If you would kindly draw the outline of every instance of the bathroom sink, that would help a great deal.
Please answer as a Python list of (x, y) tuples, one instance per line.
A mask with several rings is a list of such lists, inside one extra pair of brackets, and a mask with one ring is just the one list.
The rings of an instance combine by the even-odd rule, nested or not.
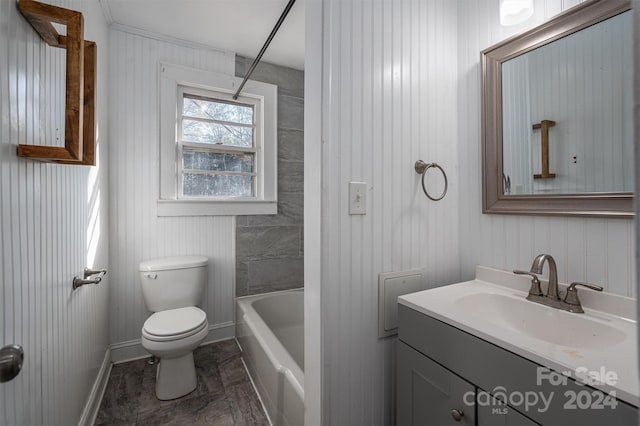
[(460, 297), (455, 303), (460, 308), (477, 317), (478, 321), (487, 321), (497, 326), (506, 328), (545, 342), (572, 348), (594, 350), (601, 348), (608, 348), (621, 343), (628, 337), (625, 333), (602, 321), (587, 315), (575, 314), (534, 303), (521, 297), (489, 292), (481, 292)]
[[(476, 279), (468, 281), (400, 296), (397, 301), (403, 305), (562, 374), (606, 392), (615, 392), (616, 397), (636, 406), (640, 406), (640, 385), (637, 361), (637, 324), (634, 299), (607, 293), (597, 293), (584, 290), (579, 293), (585, 313), (573, 313), (540, 304), (526, 299), (531, 281), (529, 277), (516, 276), (510, 272), (484, 267), (476, 267)], [(615, 380), (593, 384), (588, 381), (590, 377), (604, 377), (613, 376)], [(567, 287), (562, 284), (560, 291)]]

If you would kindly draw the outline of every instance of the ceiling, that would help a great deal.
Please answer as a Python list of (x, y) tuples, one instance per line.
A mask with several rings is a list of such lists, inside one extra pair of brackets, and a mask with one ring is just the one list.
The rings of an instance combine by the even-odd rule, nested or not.
[[(254, 58), (259, 52), (286, 5), (288, 0), (100, 0), (105, 15), (110, 22), (170, 37), (211, 46), (219, 49), (231, 51), (243, 56)], [(304, 66), (304, 0), (297, 0), (263, 57), (263, 61), (302, 70)]]

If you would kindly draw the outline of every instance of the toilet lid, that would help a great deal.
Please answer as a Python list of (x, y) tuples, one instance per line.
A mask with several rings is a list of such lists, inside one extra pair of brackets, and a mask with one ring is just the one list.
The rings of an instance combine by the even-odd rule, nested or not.
[(206, 313), (199, 308), (193, 307), (187, 307), (157, 312), (151, 315), (144, 324), (143, 328), (145, 332), (153, 336), (166, 337), (184, 334), (201, 327), (206, 320)]

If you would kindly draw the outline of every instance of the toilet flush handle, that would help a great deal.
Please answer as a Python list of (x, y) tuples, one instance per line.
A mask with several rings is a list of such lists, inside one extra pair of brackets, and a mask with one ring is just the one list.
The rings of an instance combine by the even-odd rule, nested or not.
[(153, 280), (157, 279), (157, 274), (153, 273), (145, 273), (144, 276), (149, 279), (153, 279)]

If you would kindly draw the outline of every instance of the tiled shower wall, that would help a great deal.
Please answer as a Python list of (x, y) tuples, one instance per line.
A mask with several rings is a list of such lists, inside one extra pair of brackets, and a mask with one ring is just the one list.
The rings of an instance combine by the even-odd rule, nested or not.
[[(303, 155), (304, 133), (303, 127), (304, 109), (304, 72), (293, 69), (261, 62), (256, 68), (251, 76), (252, 80), (278, 85), (278, 213), (273, 215), (238, 216), (236, 223), (236, 296), (240, 296), (303, 287)], [(236, 56), (235, 76), (243, 77), (252, 63), (252, 59)]]

